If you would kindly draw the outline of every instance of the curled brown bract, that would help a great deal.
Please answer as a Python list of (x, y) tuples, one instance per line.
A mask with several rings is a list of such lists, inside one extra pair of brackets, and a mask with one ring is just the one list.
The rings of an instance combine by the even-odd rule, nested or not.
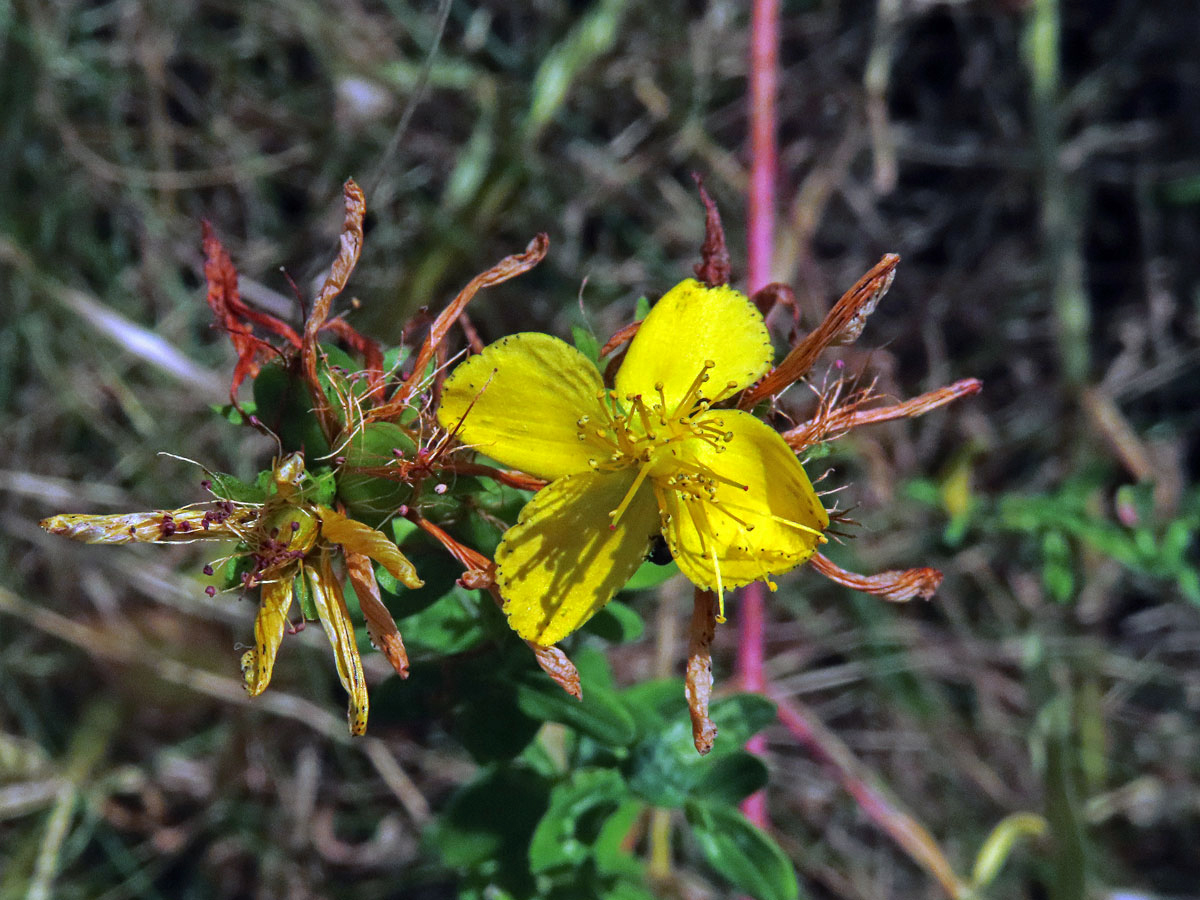
[(880, 597), (891, 602), (904, 602), (917, 597), (927, 599), (933, 596), (943, 580), (943, 575), (939, 570), (928, 567), (886, 571), (872, 576), (865, 576), (842, 569), (819, 553), (815, 553), (810, 560), (810, 565), (824, 576), (837, 583), (852, 589)]
[(693, 178), (698, 188), (705, 211), (705, 239), (701, 249), (702, 262), (694, 267), (696, 277), (708, 286), (713, 287), (729, 284), (731, 277), (731, 263), (719, 212), (715, 203), (705, 189), (702, 177), (697, 173), (693, 173)]
[(544, 646), (526, 640), (526, 642), (533, 652), (539, 665), (553, 681), (569, 694), (577, 699), (582, 699), (582, 690), (580, 677), (577, 669), (563, 651), (556, 646)]
[(760, 401), (776, 394), (808, 374), (822, 351), (831, 345), (852, 343), (859, 336), (867, 318), (891, 285), (900, 256), (887, 253), (881, 260), (841, 297), (818, 327), (808, 334), (787, 356), (783, 361), (755, 385), (743, 392), (738, 405), (742, 409), (749, 409)]
[(238, 286), (238, 274), (231, 258), (208, 221), (202, 221), (203, 249), (205, 258), (204, 273), (207, 287), (206, 299), (213, 312), (216, 325), (228, 334), (238, 356), (231, 382), (230, 397), (236, 407), (238, 389), (246, 377), (255, 377), (259, 370), (260, 359), (275, 351), (270, 344), (254, 335), (252, 325), (257, 325), (281, 337), (295, 348), (301, 347), (301, 339), (289, 325), (274, 316), (249, 307), (241, 298)]
[(983, 388), (980, 379), (967, 378), (945, 387), (930, 391), (901, 403), (862, 409), (863, 404), (874, 400), (876, 396), (869, 387), (859, 391), (842, 403), (822, 401), (817, 413), (811, 420), (782, 433), (785, 440), (797, 453), (815, 444), (843, 435), (856, 427), (923, 415), (952, 401), (978, 393)]
[(508, 256), (484, 272), (472, 279), (434, 321), (428, 335), (416, 357), (409, 378), (399, 386), (388, 403), (376, 409), (371, 418), (389, 418), (399, 414), (407, 402), (420, 388), (425, 369), (452, 326), (478, 291), (507, 281), (533, 268), (545, 257), (549, 247), (547, 234), (542, 233), (535, 236), (523, 253)]
[(357, 263), (362, 248), (365, 211), (365, 199), (361, 190), (353, 180), (347, 180), (344, 185), (344, 204), (345, 214), (340, 240), (339, 250), (305, 324), (302, 349), (303, 368), (316, 415), (327, 438), (333, 441), (339, 429), (337, 415), (330, 405), (320, 382), (317, 370), (318, 348), (318, 334), (328, 320), (333, 300), (342, 292)]

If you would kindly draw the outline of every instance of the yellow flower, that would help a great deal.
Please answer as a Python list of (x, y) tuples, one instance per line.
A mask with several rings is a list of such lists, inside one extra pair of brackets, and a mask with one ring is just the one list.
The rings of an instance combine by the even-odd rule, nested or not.
[(774, 430), (746, 412), (715, 407), (758, 380), (769, 369), (773, 354), (763, 317), (744, 295), (728, 287), (707, 287), (690, 278), (666, 293), (642, 323), (615, 378), (615, 390), (606, 390), (597, 369), (577, 350), (548, 334), (522, 333), (498, 341), (459, 366), (446, 382), (438, 419), (471, 447), (501, 463), (550, 481), (525, 506), (516, 525), (506, 532), (496, 553), (496, 579), (510, 624), (526, 640), (549, 646), (578, 628), (611, 599), (642, 562), (653, 536), (661, 531), (681, 571), (698, 586), (718, 592), (723, 607), (724, 590), (788, 571), (811, 557), (829, 520), (795, 454)]
[(40, 525), (49, 532), (88, 543), (119, 544), (138, 542), (165, 543), (235, 539), (245, 545), (250, 568), (242, 576), (243, 588), (261, 587), (261, 604), (255, 624), (255, 647), (243, 654), (241, 665), (247, 692), (257, 697), (270, 683), (276, 656), (288, 624), (291, 605), (298, 591), (311, 601), (333, 648), (340, 679), (349, 696), (348, 720), (352, 735), (365, 733), (368, 711), (366, 684), (341, 581), (333, 573), (333, 555), (338, 550), (345, 556), (347, 572), (355, 588), (372, 640), (402, 676), (407, 674), (407, 661), (396, 625), (382, 603), (373, 572), (367, 558), (376, 560), (404, 585), (415, 588), (423, 586), (410, 562), (383, 533), (304, 498), (306, 475), (302, 453), (293, 453), (275, 464), (270, 492), (260, 504), (218, 501), (207, 508), (194, 507), (175, 510), (111, 515), (64, 514), (47, 518)]

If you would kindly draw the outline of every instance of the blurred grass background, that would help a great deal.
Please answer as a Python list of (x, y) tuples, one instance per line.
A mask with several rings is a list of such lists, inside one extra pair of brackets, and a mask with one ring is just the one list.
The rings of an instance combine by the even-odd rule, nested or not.
[[(250, 633), (251, 604), (204, 597), (187, 548), (85, 548), (42, 535), (35, 522), (52, 512), (172, 507), (199, 499), (199, 472), (158, 452), (169, 451), (248, 477), (270, 456), (265, 441), (224, 426), (207, 408), (224, 394), (233, 353), (210, 325), (200, 286), (199, 219), (211, 219), (236, 261), (251, 300), (294, 314), (280, 266), (307, 288), (335, 250), (342, 180), (353, 175), (369, 192), (367, 245), (349, 292), (363, 301), (353, 324), (386, 341), (423, 305), (437, 310), (474, 274), (546, 230), (552, 252), (537, 270), (478, 299), (471, 312), (484, 336), (588, 322), (602, 338), (628, 319), (638, 296), (661, 294), (695, 263), (704, 219), (689, 173), (702, 172), (724, 215), (737, 273), (744, 229), (747, 9), (737, 2), (455, 0), (421, 100), (393, 155), (385, 153), (439, 31), (436, 7), (405, 2), (18, 2), (0, 3), (0, 729), (0, 897), (445, 897), (454, 889), (419, 842), (420, 826), (472, 766), (436, 722), (420, 733), (376, 713), (368, 740), (348, 742), (336, 682), (313, 629), (290, 641), (270, 692), (246, 704), (234, 647)], [(991, 826), (1017, 809), (1045, 812), (1058, 839), (1019, 852), (996, 896), (1195, 896), (1200, 877), (1200, 646), (1196, 387), (1200, 362), (1200, 20), (1191, 4), (1156, 2), (809, 2), (783, 4), (778, 279), (794, 284), (807, 327), (885, 251), (903, 256), (896, 284), (846, 359), (849, 371), (878, 374), (882, 391), (904, 397), (969, 375), (984, 379), (984, 394), (922, 420), (858, 432), (826, 460), (864, 527), (834, 558), (865, 571), (928, 563), (948, 574), (933, 603), (898, 608), (840, 590), (803, 569), (773, 596), (769, 675), (818, 713), (930, 829), (963, 872)], [(772, 821), (815, 896), (938, 896), (937, 889), (881, 835), (782, 730), (771, 734)], [(641, 642), (612, 652), (622, 682), (646, 678), (687, 608), (677, 601)], [(731, 683), (733, 630), (719, 633), (718, 679)], [(694, 875), (682, 895), (714, 896)]]

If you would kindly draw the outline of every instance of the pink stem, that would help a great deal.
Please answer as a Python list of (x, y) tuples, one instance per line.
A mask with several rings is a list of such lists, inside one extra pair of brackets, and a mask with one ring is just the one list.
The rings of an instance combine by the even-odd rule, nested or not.
[[(738, 670), (742, 689), (749, 692), (765, 693), (764, 657), (765, 583), (755, 582), (743, 588), (738, 609), (739, 632), (738, 653)], [(741, 811), (754, 824), (764, 828), (769, 825), (765, 791), (758, 791), (742, 802)], [(767, 748), (764, 735), (756, 735), (749, 740), (746, 749), (761, 756)]]
[[(752, 12), (749, 83), (750, 103), (750, 184), (748, 202), (748, 293), (752, 295), (771, 281), (775, 219), (774, 199), (777, 162), (776, 109), (779, 26), (779, 0), (754, 0)], [(738, 670), (744, 690), (762, 692), (766, 686), (763, 667), (764, 651), (765, 585), (756, 581), (743, 590), (739, 610)], [(760, 827), (768, 827), (766, 793), (761, 791), (743, 801), (742, 810), (749, 820)], [(763, 754), (766, 747), (765, 738), (756, 735), (746, 746), (752, 752)]]

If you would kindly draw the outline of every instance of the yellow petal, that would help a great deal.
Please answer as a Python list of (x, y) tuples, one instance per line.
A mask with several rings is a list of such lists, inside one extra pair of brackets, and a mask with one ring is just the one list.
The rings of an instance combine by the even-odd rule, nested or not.
[(601, 377), (592, 364), (579, 351), (555, 337), (538, 333), (520, 333), (496, 342), (458, 366), (445, 383), (438, 419), (448, 431), (462, 424), (457, 434), (463, 442), (503, 464), (547, 480), (589, 470), (588, 458), (597, 456), (597, 448), (578, 439), (578, 420), (585, 415), (598, 422), (603, 413), (596, 394), (604, 389)]
[(656, 383), (662, 383), (669, 415), (686, 394), (707, 360), (715, 363), (700, 394), (709, 399), (724, 398), (752, 384), (768, 370), (774, 355), (763, 317), (745, 295), (727, 286), (710, 288), (691, 278), (674, 287), (657, 302), (641, 325), (616, 376), (615, 386), (619, 396), (641, 395), (650, 401), (658, 397)]
[(321, 534), (326, 540), (341, 545), (349, 551), (367, 556), (379, 563), (394, 577), (408, 588), (415, 589), (422, 587), (424, 582), (418, 577), (414, 566), (392, 541), (383, 533), (362, 523), (347, 517), (327, 507), (316, 507), (316, 511), (321, 520)]
[(340, 582), (334, 576), (329, 553), (322, 553), (316, 566), (305, 566), (312, 597), (322, 624), (333, 649), (341, 683), (349, 695), (348, 719), (351, 735), (362, 735), (366, 729), (369, 705), (365, 678), (351, 622)]
[(619, 506), (633, 484), (636, 472), (632, 469), (609, 473), (588, 472), (560, 478), (538, 492), (522, 510), (518, 523), (506, 532), (496, 552), (497, 569), (496, 578), (510, 626), (523, 638), (540, 645), (552, 645), (582, 625), (611, 599), (639, 566), (647, 550), (650, 536), (659, 530), (658, 509), (648, 483), (644, 483), (613, 528), (608, 513)]
[(243, 655), (242, 664), (245, 686), (251, 697), (258, 696), (269, 684), (278, 650), (288, 622), (288, 614), (293, 598), (293, 573), (289, 572), (276, 580), (268, 581), (262, 584), (260, 609), (255, 622), (255, 647)]
[(798, 459), (777, 432), (747, 413), (732, 410), (711, 411), (698, 420), (732, 434), (732, 441), (719, 443), (720, 450), (699, 440), (684, 443), (685, 461), (747, 488), (718, 482), (714, 503), (706, 499), (685, 501), (676, 492), (661, 486), (658, 492), (670, 517), (664, 535), (681, 571), (698, 586), (712, 590), (734, 587), (790, 570), (811, 557), (830, 521)]

